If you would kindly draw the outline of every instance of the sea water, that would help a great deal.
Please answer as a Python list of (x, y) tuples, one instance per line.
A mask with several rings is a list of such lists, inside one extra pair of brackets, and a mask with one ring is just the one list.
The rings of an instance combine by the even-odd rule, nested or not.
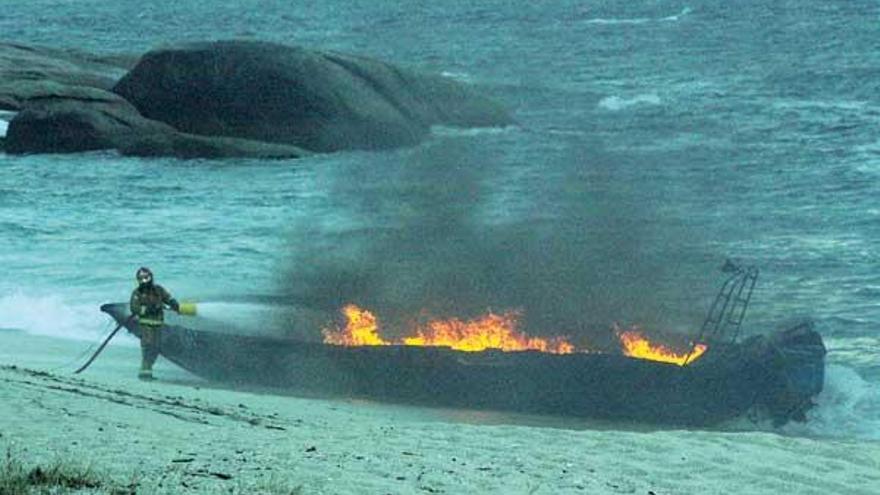
[[(333, 298), (320, 299), (341, 284), (350, 293), (408, 310), (443, 299), (452, 305), (475, 301), (495, 309), (525, 306), (535, 317), (534, 332), (578, 334), (619, 321), (684, 332), (697, 329), (723, 276), (717, 269), (729, 256), (762, 271), (745, 323), (746, 334), (772, 331), (806, 318), (813, 320), (829, 348), (828, 381), (808, 424), (791, 432), (880, 439), (880, 280), (878, 246), (880, 239), (880, 7), (876, 1), (761, 0), (478, 2), (452, 0), (434, 3), (237, 1), (139, 2), (12, 0), (4, 2), (0, 31), (5, 41), (111, 53), (139, 53), (162, 44), (211, 39), (256, 39), (357, 53), (470, 83), (510, 108), (518, 124), (504, 129), (468, 131), (437, 129), (423, 145), (394, 151), (333, 153), (294, 161), (129, 159), (111, 152), (0, 157), (0, 328), (94, 341), (107, 330), (108, 320), (96, 310), (100, 302), (127, 301), (136, 268), (146, 264), (177, 297), (201, 302), (211, 316), (241, 321), (261, 312), (257, 306), (307, 302), (331, 314)], [(575, 326), (580, 308), (588, 325)]]

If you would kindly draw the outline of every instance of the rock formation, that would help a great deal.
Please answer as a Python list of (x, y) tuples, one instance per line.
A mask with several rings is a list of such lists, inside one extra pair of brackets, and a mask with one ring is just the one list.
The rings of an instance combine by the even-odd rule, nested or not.
[(0, 108), (20, 111), (9, 125), (5, 147), (8, 153), (70, 152), (103, 149), (148, 156), (217, 157), (238, 156), (267, 158), (295, 157), (310, 153), (357, 149), (384, 149), (417, 144), (429, 134), (431, 125), (468, 127), (508, 125), (513, 121), (502, 107), (462, 83), (439, 76), (421, 74), (367, 58), (255, 41), (225, 41), (193, 44), (150, 51), (134, 65), (130, 57), (94, 57), (62, 51), (0, 44)]

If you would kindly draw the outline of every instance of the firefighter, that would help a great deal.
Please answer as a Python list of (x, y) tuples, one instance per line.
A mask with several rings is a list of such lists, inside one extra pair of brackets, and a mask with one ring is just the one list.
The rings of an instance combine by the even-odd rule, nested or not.
[(133, 316), (138, 322), (141, 332), (142, 362), (138, 377), (142, 380), (153, 380), (152, 367), (158, 356), (161, 331), (164, 324), (164, 309), (166, 305), (175, 312), (180, 312), (180, 305), (167, 290), (155, 283), (151, 270), (145, 267), (140, 267), (135, 274), (138, 286), (132, 293), (130, 301), (130, 309)]

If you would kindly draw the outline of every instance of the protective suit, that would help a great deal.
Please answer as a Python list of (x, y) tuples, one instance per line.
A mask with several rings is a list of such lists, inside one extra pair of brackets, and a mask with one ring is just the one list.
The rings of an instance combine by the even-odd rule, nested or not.
[(143, 267), (137, 271), (136, 277), (139, 285), (132, 293), (130, 301), (130, 311), (137, 319), (141, 332), (142, 365), (138, 377), (145, 380), (152, 380), (152, 367), (158, 357), (161, 339), (161, 332), (164, 325), (164, 309), (166, 305), (174, 311), (179, 311), (179, 304), (166, 289), (159, 285), (154, 283), (152, 273), (149, 269)]

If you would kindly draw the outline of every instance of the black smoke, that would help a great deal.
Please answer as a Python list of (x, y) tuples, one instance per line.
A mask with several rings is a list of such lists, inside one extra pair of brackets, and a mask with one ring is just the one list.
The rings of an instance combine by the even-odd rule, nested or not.
[[(410, 320), (432, 316), (469, 318), (489, 311), (522, 310), (524, 329), (532, 335), (566, 335), (603, 345), (612, 323), (638, 323), (648, 327), (681, 327), (695, 332), (712, 296), (713, 268), (720, 258), (705, 256), (697, 232), (682, 219), (669, 217), (677, 200), (661, 182), (636, 180), (640, 171), (657, 165), (598, 151), (592, 144), (569, 141), (539, 157), (510, 143), (481, 147), (481, 138), (440, 137), (422, 147), (388, 155), (360, 155), (362, 162), (338, 165), (338, 170), (327, 172), (321, 185), (330, 205), (310, 218), (293, 224), (283, 291), (294, 302), (332, 314), (349, 301), (378, 313), (387, 334), (401, 333)], [(518, 139), (517, 133), (494, 138), (500, 141)]]

